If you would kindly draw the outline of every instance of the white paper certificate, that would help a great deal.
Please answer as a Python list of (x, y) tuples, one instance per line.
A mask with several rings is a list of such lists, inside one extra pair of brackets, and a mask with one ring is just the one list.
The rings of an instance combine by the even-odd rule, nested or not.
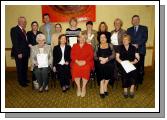
[(73, 44), (77, 43), (77, 37), (69, 37), (69, 44), (72, 48)]
[(126, 60), (124, 61), (122, 61), (121, 64), (124, 69), (126, 72), (127, 73), (128, 73), (136, 69), (136, 68), (133, 64)]
[(48, 55), (46, 54), (37, 54), (37, 55), (38, 68), (48, 67)]

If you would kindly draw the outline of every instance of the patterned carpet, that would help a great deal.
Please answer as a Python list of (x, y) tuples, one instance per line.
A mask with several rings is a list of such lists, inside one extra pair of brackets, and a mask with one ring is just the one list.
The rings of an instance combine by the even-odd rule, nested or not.
[[(18, 83), (16, 80), (16, 73), (14, 72), (6, 72), (6, 83), (5, 90), (6, 88), (5, 94), (6, 94), (5, 98), (6, 104), (5, 103), (6, 108), (154, 108), (155, 104), (154, 85), (154, 80), (155, 80), (153, 71), (146, 71), (145, 78), (143, 84), (139, 86), (138, 90), (136, 92), (135, 98), (132, 99), (130, 98), (125, 99), (122, 95), (121, 81), (118, 82), (118, 86), (113, 88), (112, 88), (110, 84), (108, 88), (109, 94), (109, 96), (104, 99), (101, 99), (99, 95), (99, 87), (97, 84), (91, 88), (90, 83), (91, 82), (88, 83), (86, 96), (84, 98), (78, 97), (76, 95), (76, 88), (75, 86), (70, 88), (70, 90), (65, 93), (62, 92), (58, 80), (56, 82), (56, 86), (57, 87), (53, 88), (50, 87), (49, 92), (45, 92), (41, 93), (35, 90), (32, 90), (32, 85), (30, 82), (28, 87), (24, 88), (18, 85)], [(31, 74), (29, 74), (29, 79), (31, 78)]]

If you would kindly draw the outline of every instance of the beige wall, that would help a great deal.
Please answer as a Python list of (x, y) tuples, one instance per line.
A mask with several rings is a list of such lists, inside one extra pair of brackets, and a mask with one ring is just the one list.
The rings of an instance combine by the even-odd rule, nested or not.
[[(146, 66), (151, 66), (152, 64), (152, 60), (154, 44), (154, 28), (155, 24), (154, 13), (154, 6), (139, 6), (135, 5), (131, 6), (127, 5), (123, 6), (115, 6), (110, 5), (106, 6), (97, 6), (96, 9), (96, 21), (94, 24), (94, 29), (98, 30), (98, 26), (101, 21), (105, 21), (108, 25), (109, 29), (110, 32), (113, 28), (113, 23), (114, 19), (118, 17), (122, 19), (124, 23), (123, 26), (124, 29), (126, 29), (131, 26), (131, 18), (134, 14), (138, 14), (140, 16), (141, 20), (141, 24), (148, 26), (148, 32), (149, 30), (148, 38), (147, 47), (151, 47), (151, 48), (147, 50), (145, 67)], [(5, 9), (5, 47), (7, 48), (11, 48), (10, 32), (10, 28), (16, 25), (18, 16), (25, 16), (27, 19), (27, 26), (26, 31), (30, 30), (30, 26), (31, 22), (35, 20), (39, 22), (39, 24), (42, 24), (41, 6), (37, 6), (19, 5), (20, 6), (12, 5), (7, 5)], [(11, 60), (10, 55), (10, 51), (7, 51), (7, 49), (5, 54), (6, 56), (6, 65), (7, 67), (11, 67), (15, 66), (14, 60)], [(63, 27), (63, 31), (64, 33), (65, 29), (69, 27), (69, 26), (68, 22), (64, 22), (62, 23), (61, 23)], [(78, 26), (83, 30), (85, 29), (85, 22), (80, 22)]]

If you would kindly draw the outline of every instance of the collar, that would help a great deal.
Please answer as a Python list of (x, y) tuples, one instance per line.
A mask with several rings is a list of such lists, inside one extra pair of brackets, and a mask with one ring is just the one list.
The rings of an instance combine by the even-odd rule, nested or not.
[(21, 30), (23, 30), (23, 28), (19, 25), (18, 25)]

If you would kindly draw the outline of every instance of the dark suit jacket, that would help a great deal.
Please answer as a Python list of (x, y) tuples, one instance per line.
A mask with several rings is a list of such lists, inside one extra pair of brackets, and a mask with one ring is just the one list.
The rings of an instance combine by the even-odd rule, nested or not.
[(145, 26), (139, 25), (139, 27), (137, 32), (135, 35), (134, 26), (131, 27), (127, 29), (127, 34), (129, 34), (130, 35), (132, 40), (132, 44), (138, 44), (139, 48), (139, 53), (145, 55), (146, 53), (146, 44), (148, 37), (148, 30), (147, 26)]
[[(58, 45), (54, 47), (53, 52), (53, 66), (56, 66), (61, 60), (62, 56), (62, 52), (60, 46), (61, 45)], [(66, 62), (70, 62), (71, 58), (70, 59), (71, 47), (68, 45), (65, 46), (64, 56), (65, 62), (68, 61)]]
[(25, 57), (29, 57), (30, 53), (30, 50), (28, 46), (28, 40), (27, 42), (26, 37), (19, 26), (14, 26), (16, 27), (11, 28), (10, 35), (11, 35), (12, 47), (11, 55), (12, 57), (16, 57), (19, 55), (17, 54), (22, 54), (24, 58)]

